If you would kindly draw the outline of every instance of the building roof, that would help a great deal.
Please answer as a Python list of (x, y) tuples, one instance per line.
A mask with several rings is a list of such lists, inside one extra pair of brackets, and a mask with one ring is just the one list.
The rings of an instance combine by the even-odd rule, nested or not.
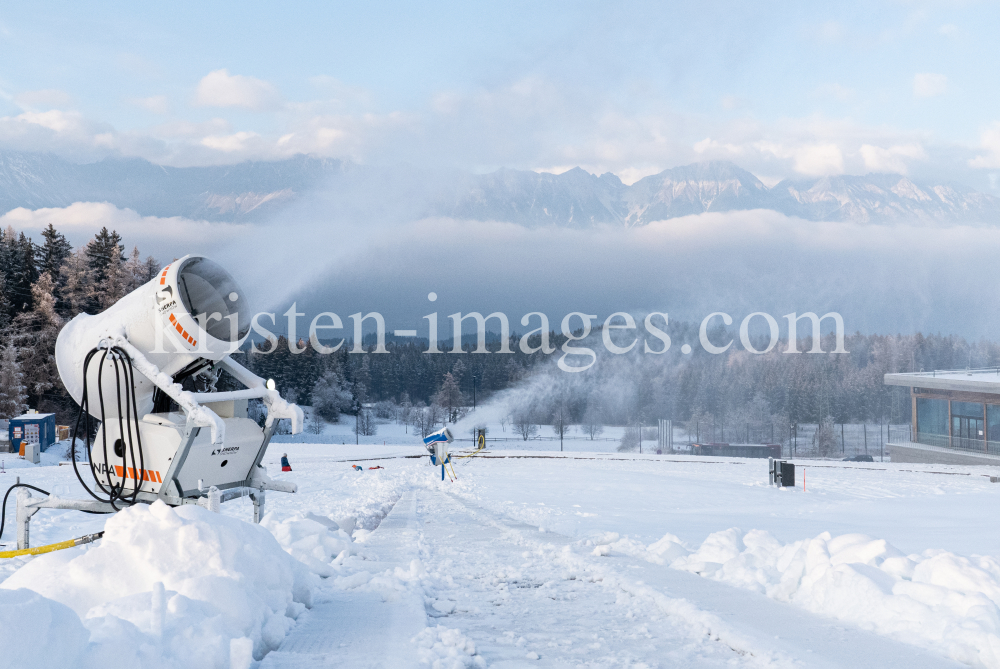
[(937, 370), (929, 372), (899, 373), (884, 374), (884, 384), (890, 385), (925, 388), (929, 389), (984, 393), (1000, 395), (1000, 368), (995, 367), (986, 369), (948, 370)]
[(50, 416), (54, 416), (54, 413), (28, 413), (15, 417), (9, 420), (37, 420), (45, 418)]

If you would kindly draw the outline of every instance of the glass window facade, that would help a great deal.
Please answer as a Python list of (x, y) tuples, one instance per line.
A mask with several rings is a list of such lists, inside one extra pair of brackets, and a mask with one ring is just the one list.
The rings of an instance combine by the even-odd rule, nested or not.
[(1000, 406), (987, 405), (987, 428), (988, 439), (992, 442), (1000, 442)]
[(953, 416), (961, 416), (979, 419), (982, 420), (983, 416), (983, 404), (978, 403), (962, 402), (952, 401), (951, 412)]
[(948, 418), (948, 401), (939, 399), (917, 398), (917, 429), (916, 442), (936, 446), (946, 447), (950, 446), (949, 441)]

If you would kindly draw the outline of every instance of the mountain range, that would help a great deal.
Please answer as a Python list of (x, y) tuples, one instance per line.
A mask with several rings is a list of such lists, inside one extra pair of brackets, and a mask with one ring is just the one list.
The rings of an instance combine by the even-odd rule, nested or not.
[(561, 174), (505, 169), (485, 174), (425, 170), (408, 166), (380, 168), (302, 155), (285, 160), (210, 167), (165, 167), (140, 159), (111, 158), (88, 164), (74, 164), (51, 154), (0, 152), (0, 214), (15, 208), (63, 207), (78, 201), (108, 202), (144, 215), (189, 217), (198, 220), (265, 221), (314, 191), (336, 193), (331, 205), (336, 209), (338, 199), (363, 212), (365, 200), (396, 201), (408, 217), (445, 216), (465, 219), (507, 221), (533, 227), (550, 225), (578, 227), (606, 224), (630, 227), (686, 215), (740, 210), (767, 209), (813, 221), (848, 221), (865, 224), (908, 223), (1000, 224), (1000, 199), (954, 183), (923, 183), (898, 174), (874, 173), (782, 181), (769, 188), (754, 175), (730, 162), (705, 162), (669, 169), (627, 185), (611, 173), (596, 176), (577, 167)]

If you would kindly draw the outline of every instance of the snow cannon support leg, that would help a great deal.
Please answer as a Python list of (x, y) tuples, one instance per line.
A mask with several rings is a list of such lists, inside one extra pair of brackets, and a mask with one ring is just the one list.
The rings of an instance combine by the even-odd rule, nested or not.
[(259, 524), (264, 513), (265, 505), (265, 495), (264, 490), (258, 490), (250, 493), (250, 497), (253, 502), (254, 511), (253, 516), (253, 521), (255, 524)]
[(27, 507), (26, 504), (32, 497), (31, 492), (27, 489), (22, 487), (17, 489), (16, 493), (16, 500), (17, 550), (24, 550), (29, 548), (29, 530), (31, 517), (38, 511), (38, 507)]

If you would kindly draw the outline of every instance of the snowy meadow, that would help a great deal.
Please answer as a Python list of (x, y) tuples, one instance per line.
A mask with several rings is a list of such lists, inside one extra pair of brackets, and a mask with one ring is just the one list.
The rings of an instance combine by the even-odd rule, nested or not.
[[(1000, 538), (989, 530), (1000, 491), (987, 468), (800, 460), (796, 488), (768, 487), (765, 460), (603, 453), (496, 450), (457, 462), (457, 481), (443, 480), (412, 437), (384, 445), (273, 444), (264, 460), (272, 476), (299, 482), (297, 495), (269, 493), (267, 517), (254, 527), (250, 500), (228, 501), (217, 515), (199, 507), (138, 506), (111, 517), (42, 510), (32, 522), (32, 543), (41, 544), (104, 529), (105, 537), (95, 545), (0, 563), (1, 667), (96, 666), (123, 659), (141, 667), (450, 666), (837, 666), (845, 638), (891, 666), (1000, 666), (1000, 559)], [(49, 462), (8, 468), (0, 483), (20, 480), (71, 496), (80, 495), (72, 468)], [(785, 620), (761, 614), (769, 605), (795, 614)], [(287, 451), (294, 472), (281, 474), (277, 459)], [(783, 628), (761, 633), (762, 617)]]

